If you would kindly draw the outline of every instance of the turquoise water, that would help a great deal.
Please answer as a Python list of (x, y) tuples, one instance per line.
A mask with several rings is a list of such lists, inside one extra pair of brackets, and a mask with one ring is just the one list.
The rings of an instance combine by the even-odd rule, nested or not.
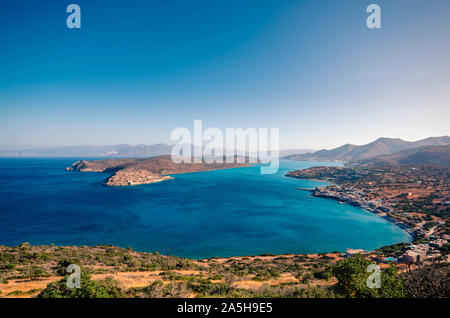
[(311, 197), (308, 191), (296, 190), (296, 187), (314, 187), (322, 183), (284, 177), (287, 171), (314, 166), (320, 163), (283, 161), (279, 172), (274, 175), (260, 175), (258, 167), (253, 167), (175, 175), (175, 179), (155, 184), (130, 187), (105, 187), (100, 184), (108, 175), (101, 173), (87, 173), (65, 172), (64, 169), (78, 159), (0, 159), (0, 245), (16, 245), (26, 241), (32, 244), (80, 245), (111, 244), (143, 251), (157, 251), (185, 257), (198, 258), (218, 256), (257, 255), (264, 253), (304, 253), (342, 251), (349, 247), (354, 248), (372, 249), (386, 245), (411, 240), (408, 234), (385, 220), (353, 206), (339, 204), (332, 200)]

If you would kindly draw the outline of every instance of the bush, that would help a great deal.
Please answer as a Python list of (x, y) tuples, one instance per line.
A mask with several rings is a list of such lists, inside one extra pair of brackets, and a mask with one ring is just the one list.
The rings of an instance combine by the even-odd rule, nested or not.
[(221, 280), (225, 277), (224, 276), (220, 274), (216, 274), (208, 278), (211, 280)]
[(127, 292), (128, 296), (132, 297), (147, 298), (164, 298), (169, 297), (174, 298), (185, 297), (187, 296), (186, 287), (186, 283), (179, 283), (173, 282), (165, 286), (162, 281), (158, 280), (145, 287), (140, 287), (130, 288)]
[(327, 270), (322, 270), (324, 271), (315, 271), (313, 274), (314, 278), (319, 279), (328, 280), (332, 278), (333, 277), (333, 273), (331, 271)]
[(445, 256), (449, 254), (450, 254), (450, 244), (446, 243), (448, 244), (446, 244), (439, 248), (439, 249), (443, 256)]
[(90, 276), (86, 274), (82, 274), (81, 281), (81, 288), (67, 288), (67, 277), (54, 283), (50, 283), (38, 296), (40, 298), (118, 298), (123, 297), (123, 293), (117, 286), (117, 281), (110, 278), (107, 278), (101, 281), (94, 281), (90, 280)]
[(356, 255), (356, 256), (337, 262), (333, 270), (334, 276), (338, 279), (338, 283), (334, 287), (335, 292), (345, 297), (370, 298), (392, 298), (405, 297), (406, 293), (402, 279), (396, 274), (396, 268), (392, 265), (387, 269), (380, 273), (381, 283), (380, 288), (369, 288), (367, 285), (367, 280), (372, 273), (367, 272), (367, 267), (373, 263), (362, 255)]
[(66, 276), (67, 274), (67, 269), (69, 265), (74, 264), (80, 264), (80, 259), (72, 260), (63, 259), (58, 261), (58, 264), (55, 269), (56, 270), (56, 274), (60, 276)]
[(301, 283), (306, 284), (312, 279), (313, 279), (313, 274), (309, 273), (304, 274), (301, 278)]

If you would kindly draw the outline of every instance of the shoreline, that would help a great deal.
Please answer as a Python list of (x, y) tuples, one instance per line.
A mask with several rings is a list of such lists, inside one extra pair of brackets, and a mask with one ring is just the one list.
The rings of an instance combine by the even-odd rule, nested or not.
[[(194, 257), (190, 257), (171, 254), (167, 254), (157, 251), (147, 251), (133, 248), (129, 246), (125, 247), (121, 245), (111, 244), (105, 244), (99, 243), (91, 245), (81, 244), (71, 244), (61, 245), (52, 243), (48, 244), (35, 244), (28, 242), (24, 242), (14, 245), (5, 245), (0, 242), (0, 248), (8, 248), (10, 249), (19, 248), (25, 244), (33, 247), (40, 248), (69, 249), (84, 249), (109, 248), (130, 249), (134, 252), (148, 254), (156, 254), (166, 257), (174, 257), (194, 261), (223, 260), (254, 258), (269, 259), (281, 257), (289, 257), (304, 256), (314, 258), (324, 255), (331, 254), (338, 254), (343, 257), (346, 253), (347, 250), (351, 250), (354, 248), (349, 247), (344, 251), (335, 250), (331, 251), (315, 252), (291, 252), (293, 253), (285, 252), (275, 253), (265, 252), (261, 254), (247, 254), (227, 256)], [(368, 253), (375, 253), (375, 251), (383, 246), (375, 249), (369, 250), (359, 249)], [(399, 242), (403, 244), (407, 242)]]
[[(321, 183), (320, 186), (322, 188), (327, 186), (331, 184), (333, 184), (330, 180), (326, 180), (314, 179), (316, 181)], [(323, 253), (336, 251), (331, 249), (329, 250), (320, 251), (315, 250), (307, 251), (307, 253)], [(345, 246), (339, 251), (344, 252), (345, 252), (345, 249), (350, 248), (354, 246), (355, 241), (351, 242), (349, 242), (349, 244)], [(273, 252), (269, 250), (262, 250), (262, 253), (268, 253), (276, 255), (281, 255), (284, 253)], [(210, 170), (200, 170), (202, 171), (180, 172), (180, 174), (190, 173), (212, 171)], [(293, 249), (292, 252), (293, 254), (304, 253), (306, 252), (299, 251), (298, 249)], [(221, 170), (232, 169), (230, 168), (218, 168), (214, 169), (211, 170)], [(374, 250), (382, 246), (376, 246), (373, 248), (369, 248), (369, 250)], [(230, 255), (226, 257), (234, 257), (239, 256), (241, 255)], [(396, 224), (392, 220), (386, 219), (390, 222)], [(410, 232), (407, 233), (411, 236), (410, 239), (412, 239), (413, 238)], [(258, 253), (254, 254), (252, 255), (261, 255)], [(307, 190), (311, 191), (314, 189), (309, 189)], [(371, 211), (365, 210), (367, 211), (376, 214)], [(405, 230), (406, 229), (399, 227), (403, 230)], [(306, 180), (312, 180), (310, 179), (303, 179)], [(103, 242), (99, 242), (100, 245)], [(234, 167), (237, 168), (241, 168), (239, 167)], [(191, 258), (194, 259), (198, 259), (196, 258)], [(214, 257), (216, 256), (212, 256), (210, 257)], [(201, 259), (204, 257), (200, 258)]]
[[(386, 215), (380, 215), (380, 213), (373, 209), (367, 206), (368, 205), (366, 201), (360, 202), (346, 198), (344, 199), (331, 195), (316, 194), (317, 190), (325, 187), (331, 185), (336, 186), (340, 186), (328, 179), (322, 179), (310, 178), (312, 179), (299, 178), (286, 174), (286, 177), (294, 178), (299, 180), (323, 182), (328, 184), (320, 186), (313, 187), (315, 188), (296, 187), (297, 190), (307, 191), (310, 192), (313, 197), (317, 197), (321, 198), (334, 200), (341, 204), (349, 204), (353, 206), (358, 207), (367, 212), (371, 214), (384, 219), (408, 233), (411, 239), (412, 243), (417, 235), (417, 231), (409, 226)], [(388, 210), (388, 207), (382, 206), (380, 207)]]
[[(316, 189), (320, 189), (332, 185), (337, 185), (333, 181), (325, 179), (314, 179), (300, 179), (311, 181), (320, 182), (321, 184), (312, 188), (304, 188), (298, 187), (295, 189), (312, 192), (312, 196), (326, 198), (331, 198), (339, 202), (346, 203), (362, 208), (364, 211), (385, 219), (390, 223), (396, 226), (407, 233), (409, 240), (400, 242), (408, 243), (413, 241), (415, 236), (413, 230), (405, 225), (397, 222), (389, 217), (381, 216), (376, 212), (360, 206), (352, 202), (350, 202), (331, 197), (315, 195)], [(200, 172), (205, 172), (217, 170), (223, 170), (248, 167), (254, 165), (247, 164), (249, 165), (234, 167), (221, 167), (205, 170), (171, 173), (172, 175), (179, 174), (188, 174)], [(256, 257), (262, 255), (258, 254), (237, 255), (221, 256), (199, 257), (185, 257), (188, 259), (197, 260), (221, 257), (219, 258), (246, 257)], [(334, 250), (318, 251), (310, 251), (302, 253), (301, 251), (292, 251), (292, 255), (320, 254), (325, 253), (329, 253), (337, 251), (335, 248)], [(267, 251), (262, 253), (276, 256), (279, 255), (286, 255), (285, 252), (278, 253), (276, 252)], [(135, 183), (131, 184), (122, 184), (125, 185), (132, 186), (145, 184), (147, 183)], [(345, 249), (340, 251), (341, 253), (345, 253), (345, 250), (351, 248), (353, 244), (349, 244)], [(370, 249), (366, 251), (373, 251), (383, 246)], [(115, 173), (120, 173), (128, 170), (119, 170)], [(113, 177), (115, 174), (114, 174), (105, 180), (106, 181)], [(171, 175), (168, 179), (175, 179)], [(120, 185), (107, 185), (110, 186), (122, 186)], [(79, 172), (83, 172), (83, 170), (75, 170)], [(284, 177), (292, 177), (285, 174)], [(165, 181), (164, 180), (158, 181), (157, 182)]]
[[(409, 226), (388, 216), (383, 212), (379, 212), (367, 206), (367, 202), (363, 201), (364, 202), (358, 202), (357, 200), (345, 199), (337, 197), (337, 196), (321, 194), (317, 194), (318, 187), (313, 189), (297, 187), (296, 189), (310, 192), (313, 197), (315, 197), (334, 200), (341, 204), (349, 204), (353, 206), (358, 207), (367, 212), (371, 214), (384, 219), (396, 226), (407, 233), (411, 238), (412, 243), (417, 235), (417, 231)], [(388, 210), (388, 207), (382, 206), (380, 207)], [(302, 180), (312, 180), (314, 179), (299, 179)], [(320, 181), (324, 182), (324, 180), (315, 180), (316, 181)], [(384, 215), (381, 214), (384, 213)]]

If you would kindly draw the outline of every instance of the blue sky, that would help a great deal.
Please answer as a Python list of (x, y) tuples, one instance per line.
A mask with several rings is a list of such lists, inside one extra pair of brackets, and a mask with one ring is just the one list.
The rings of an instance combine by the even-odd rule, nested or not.
[[(189, 1), (108, 1), (104, 0), (38, 1), (0, 1), (0, 146), (7, 147), (49, 146), (91, 144), (146, 143), (170, 142), (170, 131), (179, 126), (193, 129), (193, 119), (203, 119), (205, 127), (280, 127), (280, 148), (330, 148), (346, 143), (364, 144), (382, 136), (415, 140), (430, 136), (449, 135), (450, 101), (450, 2), (446, 0), (425, 1), (421, 0), (371, 1), (358, 0), (250, 1), (243, 0)], [(371, 3), (379, 4), (382, 11), (382, 29), (370, 30), (366, 27), (366, 6)], [(82, 28), (78, 30), (66, 28), (66, 6), (71, 3), (79, 3), (82, 13)]]

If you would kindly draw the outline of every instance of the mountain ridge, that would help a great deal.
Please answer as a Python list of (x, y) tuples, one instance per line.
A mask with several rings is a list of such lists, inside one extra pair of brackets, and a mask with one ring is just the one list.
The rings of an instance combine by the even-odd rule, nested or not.
[(383, 155), (351, 162), (349, 163), (350, 165), (365, 166), (398, 165), (415, 165), (419, 164), (424, 165), (445, 166), (450, 167), (450, 144), (445, 146), (423, 146), (404, 150), (388, 155)]
[(382, 137), (368, 144), (358, 146), (358, 145), (347, 144), (330, 150), (323, 149), (312, 153), (289, 155), (284, 157), (285, 159), (298, 160), (327, 161), (345, 161), (343, 162), (362, 160), (384, 155), (389, 155), (404, 150), (427, 146), (443, 146), (450, 145), (450, 136), (442, 136), (440, 137), (430, 137), (420, 140), (411, 142), (396, 138), (392, 138)]

